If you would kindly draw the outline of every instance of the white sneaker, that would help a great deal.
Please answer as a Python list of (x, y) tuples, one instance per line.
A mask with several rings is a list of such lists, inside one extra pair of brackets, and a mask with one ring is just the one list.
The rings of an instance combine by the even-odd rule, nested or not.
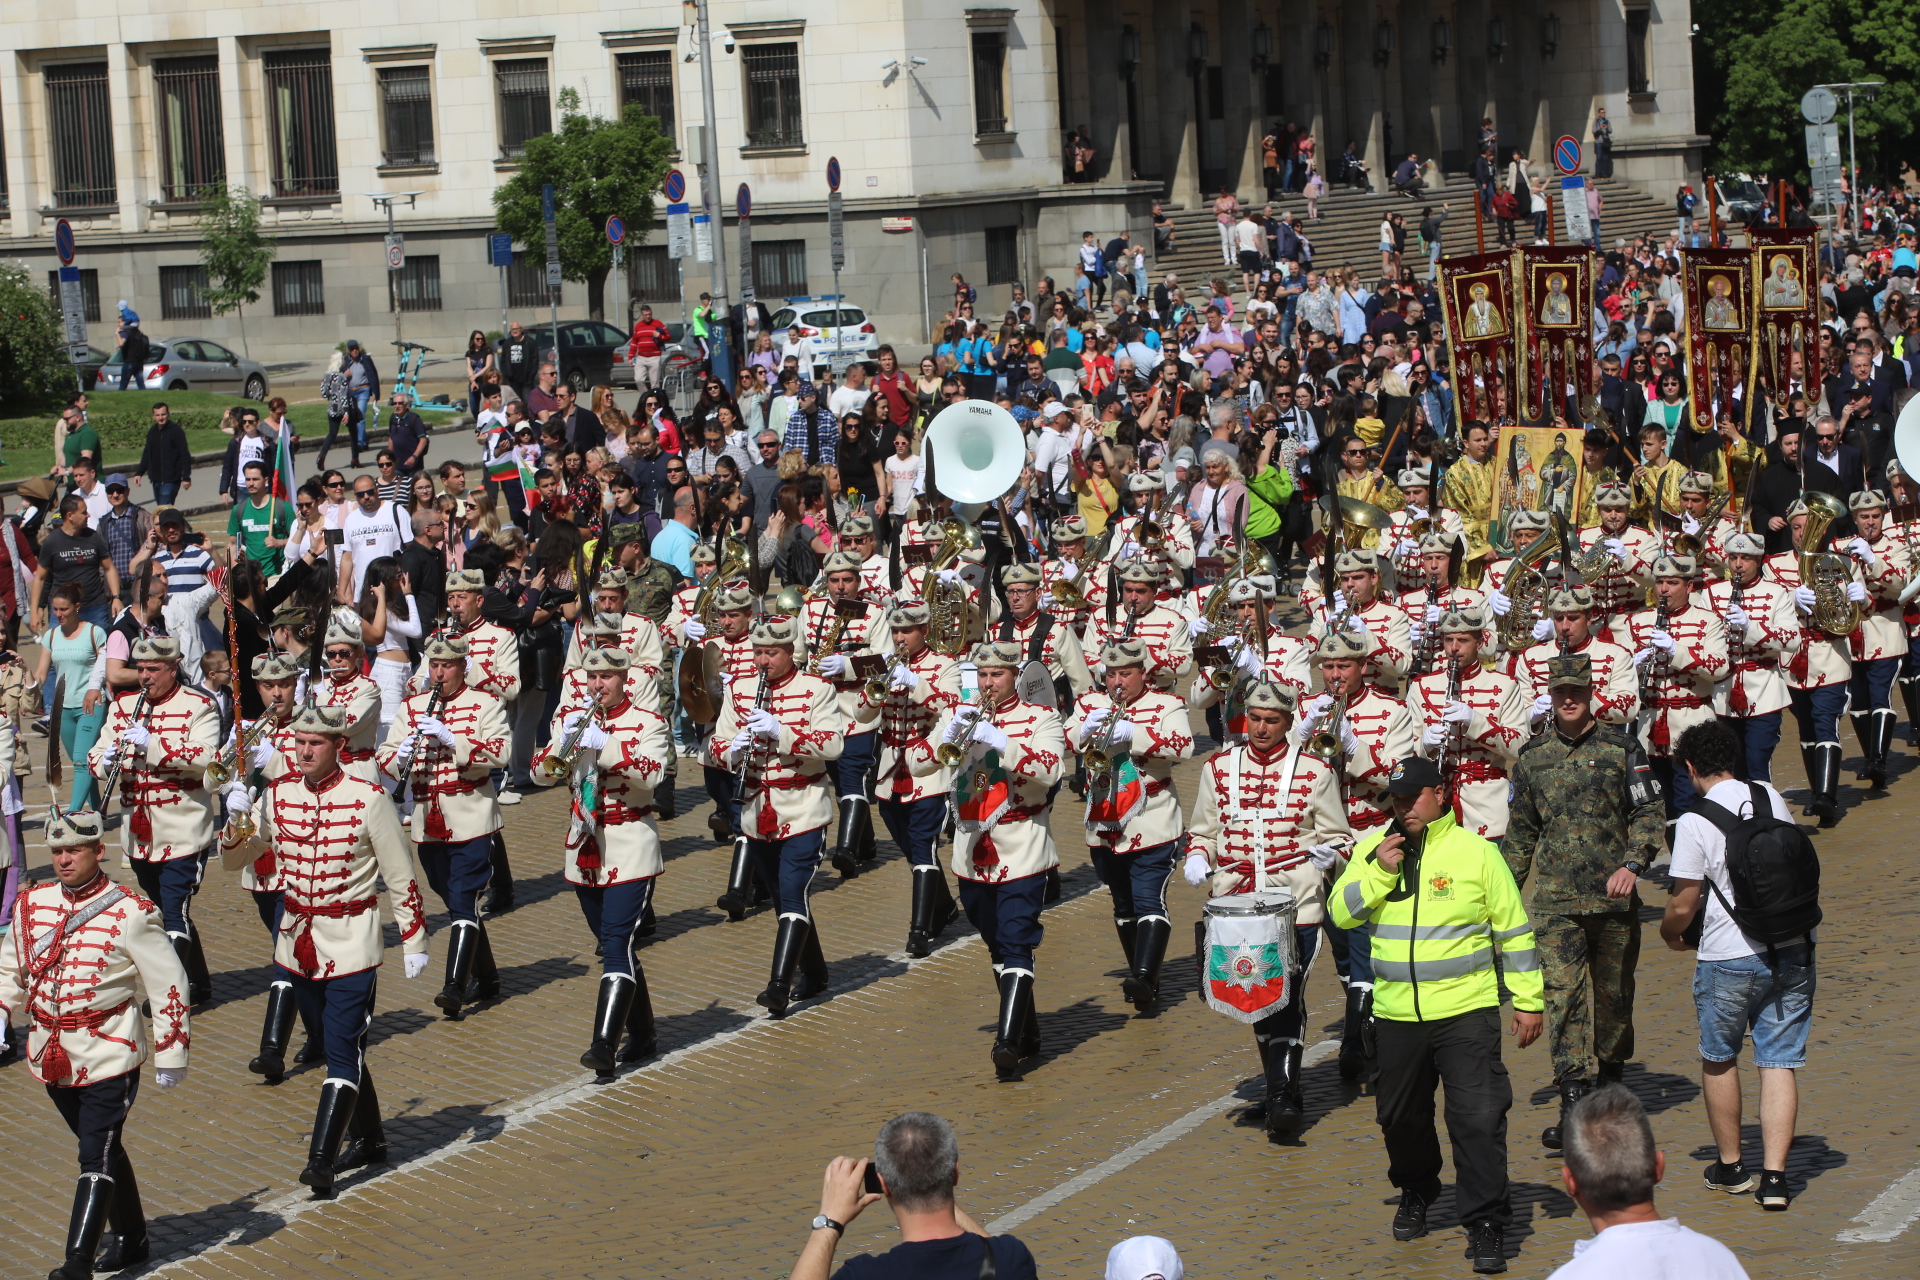
[(497, 803), (504, 805), (516, 805), (522, 802), (522, 796), (513, 786), (501, 788), (497, 796)]

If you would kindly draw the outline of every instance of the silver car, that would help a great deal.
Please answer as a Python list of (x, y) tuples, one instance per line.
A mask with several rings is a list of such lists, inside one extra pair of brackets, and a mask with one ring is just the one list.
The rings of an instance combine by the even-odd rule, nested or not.
[[(189, 390), (228, 393), (263, 402), (271, 391), (267, 372), (263, 365), (241, 356), (213, 340), (174, 336), (152, 344), (139, 385), (146, 390)], [(101, 390), (118, 390), (121, 382), (121, 360), (118, 351), (99, 372), (95, 386)]]

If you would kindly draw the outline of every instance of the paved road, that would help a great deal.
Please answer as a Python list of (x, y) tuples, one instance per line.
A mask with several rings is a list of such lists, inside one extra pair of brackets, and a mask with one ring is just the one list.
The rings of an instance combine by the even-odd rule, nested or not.
[[(680, 789), (681, 817), (666, 825), (660, 934), (643, 950), (666, 1056), (600, 1087), (578, 1065), (596, 988), (592, 942), (556, 867), (565, 809), (553, 793), (506, 811), (522, 905), (493, 925), (506, 998), (451, 1024), (431, 1008), (445, 947), (423, 979), (405, 982), (395, 954), (383, 971), (371, 1055), (395, 1165), (353, 1177), (337, 1202), (313, 1202), (297, 1184), (322, 1069), (306, 1068), (274, 1087), (245, 1072), (261, 1026), (267, 945), (250, 902), (216, 869), (196, 906), (215, 974), (216, 1003), (195, 1020), (193, 1072), (180, 1091), (144, 1090), (128, 1135), (166, 1275), (352, 1277), (785, 1276), (817, 1204), (818, 1171), (829, 1155), (867, 1153), (878, 1123), (905, 1108), (932, 1108), (955, 1121), (962, 1145), (962, 1203), (983, 1220), (1004, 1220), (1033, 1247), (1045, 1276), (1098, 1276), (1106, 1249), (1129, 1233), (1162, 1233), (1180, 1244), (1193, 1276), (1466, 1276), (1462, 1237), (1443, 1198), (1428, 1240), (1396, 1245), (1387, 1230), (1393, 1207), (1370, 1100), (1341, 1084), (1324, 1048), (1305, 1075), (1311, 1123), (1295, 1146), (1269, 1146), (1244, 1114), (1260, 1070), (1248, 1033), (1198, 1000), (1192, 957), (1175, 948), (1158, 1017), (1139, 1017), (1119, 997), (1120, 954), (1073, 809), (1055, 815), (1068, 896), (1049, 912), (1038, 985), (1046, 1055), (1018, 1082), (998, 1082), (987, 1060), (995, 1002), (982, 946), (961, 928), (927, 960), (903, 959), (909, 872), (889, 843), (878, 870), (849, 883), (824, 873), (815, 900), (834, 984), (831, 996), (776, 1024), (755, 1007), (775, 924), (765, 910), (733, 924), (712, 907), (727, 857), (704, 833), (705, 799), (695, 784)], [(1661, 1210), (1728, 1242), (1755, 1277), (1908, 1276), (1920, 1272), (1920, 1230), (1899, 1230), (1917, 1209), (1915, 1167), (1913, 909), (1897, 835), (1914, 820), (1920, 783), (1909, 773), (1878, 799), (1852, 790), (1847, 820), (1819, 840), (1827, 872), (1822, 985), (1791, 1170), (1795, 1206), (1775, 1216), (1697, 1185), (1710, 1151), (1699, 1087), (1687, 961), (1652, 943), (1642, 957), (1638, 1058), (1626, 1080), (1647, 1103), (1670, 1164)], [(72, 1145), (40, 1088), (18, 1064), (0, 1071), (0, 1122), (11, 1153), (0, 1278), (42, 1275), (56, 1259), (71, 1197)], [(1554, 1112), (1544, 1043), (1513, 1055), (1514, 1275), (1545, 1276), (1588, 1230), (1558, 1186), (1557, 1162), (1534, 1143)], [(1313, 1036), (1336, 1031), (1338, 988), (1327, 969), (1312, 977)], [(889, 1247), (891, 1218), (876, 1209), (857, 1222), (843, 1251)], [(1200, 891), (1176, 884), (1177, 939), (1199, 912)], [(1176, 775), (1190, 800), (1196, 766)]]

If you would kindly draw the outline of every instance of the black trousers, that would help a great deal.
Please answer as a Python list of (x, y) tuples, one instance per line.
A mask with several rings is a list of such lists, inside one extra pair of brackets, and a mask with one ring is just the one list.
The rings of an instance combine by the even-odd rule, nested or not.
[(112, 1175), (117, 1158), (123, 1155), (121, 1142), (125, 1122), (138, 1093), (141, 1072), (137, 1069), (116, 1077), (83, 1086), (45, 1086), (61, 1116), (78, 1141), (80, 1173)]
[(1431, 1202), (1441, 1191), (1442, 1155), (1434, 1122), (1435, 1085), (1445, 1086), (1444, 1112), (1456, 1178), (1456, 1208), (1462, 1225), (1485, 1221), (1510, 1226), (1506, 1131), (1513, 1090), (1501, 1056), (1500, 1009), (1491, 1006), (1437, 1021), (1414, 1023), (1375, 1018), (1379, 1074), (1376, 1111), (1389, 1157), (1389, 1178), (1393, 1185)]

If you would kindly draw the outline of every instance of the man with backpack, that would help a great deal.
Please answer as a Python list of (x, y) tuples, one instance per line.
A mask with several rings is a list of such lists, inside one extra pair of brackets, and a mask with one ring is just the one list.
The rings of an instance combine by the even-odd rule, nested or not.
[(1674, 744), (1675, 761), (1686, 769), (1701, 800), (1678, 823), (1670, 871), (1675, 884), (1661, 926), (1662, 939), (1675, 951), (1698, 950), (1693, 986), (1699, 1026), (1705, 1101), (1718, 1159), (1706, 1169), (1705, 1186), (1736, 1195), (1756, 1186), (1744, 1163), (1740, 1139), (1742, 1103), (1736, 1063), (1743, 1041), (1751, 1033), (1759, 1079), (1762, 1165), (1755, 1196), (1763, 1210), (1782, 1211), (1790, 1204), (1784, 1168), (1797, 1117), (1797, 1071), (1805, 1062), (1815, 986), (1814, 929), (1820, 921), (1818, 858), (1805, 831), (1790, 821), (1787, 803), (1770, 784), (1736, 779), (1739, 742), (1727, 725), (1711, 720), (1689, 727)]

